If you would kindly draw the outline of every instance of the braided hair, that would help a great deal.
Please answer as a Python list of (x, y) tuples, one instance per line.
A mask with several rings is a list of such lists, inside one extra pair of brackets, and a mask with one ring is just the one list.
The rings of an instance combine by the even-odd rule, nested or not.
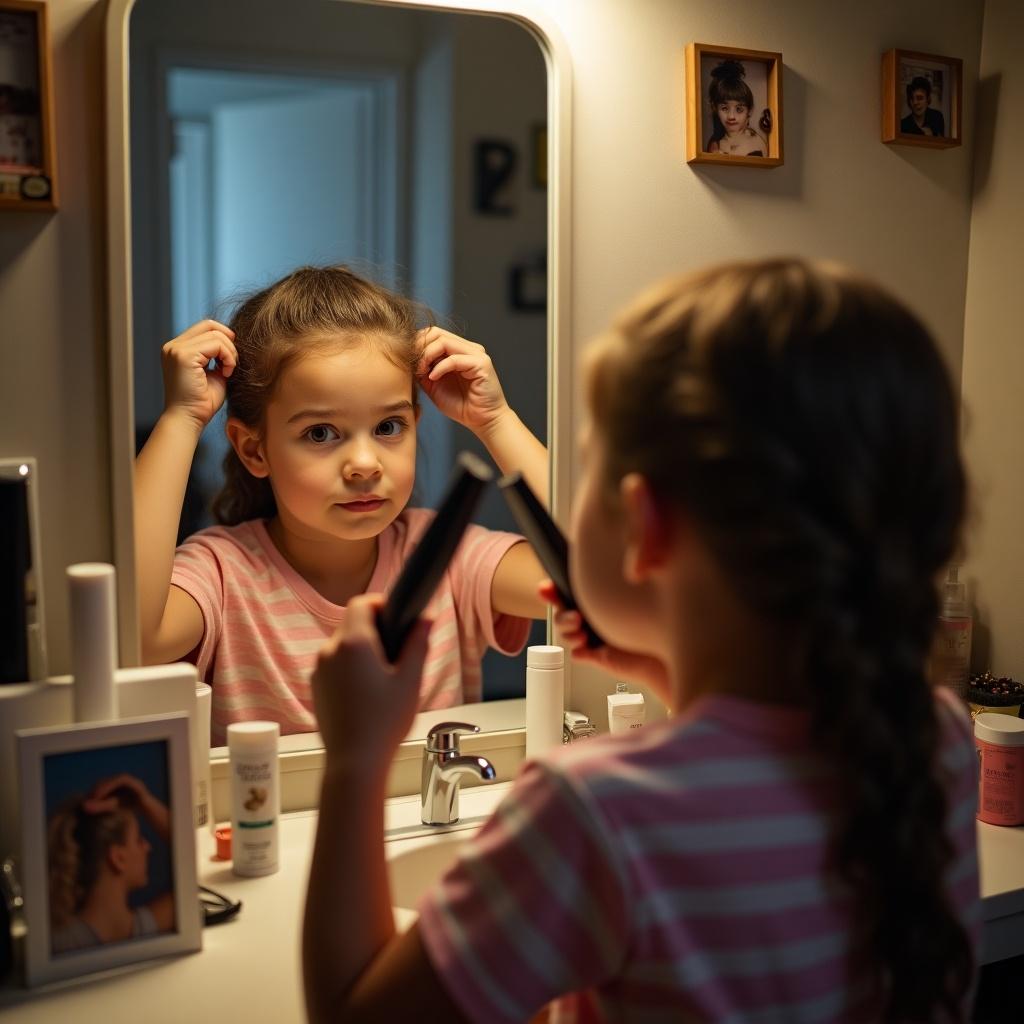
[(832, 763), (840, 794), (828, 860), (836, 880), (854, 900), (857, 947), (871, 951), (874, 982), (888, 1021), (960, 1020), (974, 970), (969, 939), (952, 906), (943, 881), (954, 855), (945, 831), (947, 802), (939, 765), (940, 727), (925, 666), (938, 610), (937, 574), (956, 552), (966, 499), (954, 390), (935, 343), (916, 317), (879, 287), (838, 267), (791, 259), (724, 265), (664, 284), (639, 300), (591, 353), (588, 378), (592, 419), (600, 426), (610, 488), (628, 472), (642, 472), (660, 498), (684, 506), (736, 593), (756, 613), (795, 632), (800, 641), (802, 676), (822, 757)]

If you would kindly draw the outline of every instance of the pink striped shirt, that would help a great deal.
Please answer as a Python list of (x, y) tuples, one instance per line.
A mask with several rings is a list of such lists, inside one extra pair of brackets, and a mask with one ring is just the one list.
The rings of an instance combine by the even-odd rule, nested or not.
[[(853, 900), (825, 873), (826, 853), (835, 795), (828, 767), (810, 744), (808, 713), (719, 696), (700, 700), (681, 717), (648, 727), (641, 733), (595, 739), (560, 750), (546, 761), (527, 762), (513, 789), (445, 877), (420, 903), (420, 927), (427, 955), (469, 1021), (523, 1023), (557, 995), (552, 1018), (623, 1021), (807, 1022), (877, 1020), (863, 950), (851, 939)], [(947, 883), (954, 907), (978, 944), (980, 910), (975, 843), (976, 759), (967, 715), (947, 697), (939, 697), (951, 813), (946, 824), (957, 854)]]
[[(293, 569), (272, 542), (262, 519), (227, 527), (210, 527), (188, 538), (176, 551), (171, 583), (188, 593), (199, 605), (204, 619), (204, 636), (192, 655), (201, 678), (212, 685), (212, 743), (224, 744), (228, 723), (253, 720), (278, 720), (283, 734), (316, 731), (309, 677), (320, 647), (344, 619), (345, 608), (328, 601)], [(421, 709), (446, 707), (481, 699), (481, 659), (488, 645), (513, 655), (526, 643), (530, 621), (494, 613), (491, 604), (492, 575), (506, 552), (523, 538), (470, 525), (425, 613), (434, 620), (421, 687)], [(434, 515), (430, 510), (406, 509), (378, 538), (378, 558), (366, 592), (388, 592)]]

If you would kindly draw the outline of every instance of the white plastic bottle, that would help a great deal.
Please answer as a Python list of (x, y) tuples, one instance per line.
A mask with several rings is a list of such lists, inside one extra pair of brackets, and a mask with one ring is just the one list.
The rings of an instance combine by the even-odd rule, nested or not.
[(278, 869), (278, 823), (280, 806), (278, 756), (280, 728), (277, 722), (255, 721), (231, 724), (227, 728), (231, 781), (232, 813), (232, 856), (234, 873), (243, 876), (269, 875)]
[(613, 734), (621, 733), (642, 728), (645, 722), (646, 709), (643, 694), (629, 692), (626, 682), (617, 683), (616, 692), (607, 696), (609, 727), (609, 731)]
[(972, 635), (972, 619), (967, 605), (965, 584), (958, 581), (958, 566), (951, 566), (943, 590), (943, 598), (938, 623), (934, 659), (935, 682), (950, 688), (962, 698), (966, 698), (969, 678)]
[(564, 650), (558, 646), (536, 645), (527, 648), (526, 693), (526, 758), (534, 757), (561, 746), (564, 710)]

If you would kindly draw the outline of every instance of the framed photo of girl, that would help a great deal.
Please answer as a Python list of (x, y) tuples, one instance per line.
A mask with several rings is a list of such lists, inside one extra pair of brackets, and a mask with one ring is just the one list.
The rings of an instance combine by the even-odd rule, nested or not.
[(958, 58), (894, 49), (882, 55), (882, 141), (886, 143), (934, 148), (947, 148), (961, 145), (962, 61)]
[(688, 163), (709, 163), (766, 168), (780, 166), (783, 162), (782, 53), (689, 43), (686, 49), (686, 158)]
[(47, 4), (42, 0), (0, 0), (0, 209), (30, 209), (51, 211), (56, 209), (55, 158), (50, 52), (47, 19)]
[(97, 725), (87, 724), (17, 731), (21, 799), (22, 875), (26, 925), (25, 956), (26, 984), (33, 986), (162, 956), (201, 949), (201, 911), (198, 897), (190, 772), (188, 715), (175, 713)]

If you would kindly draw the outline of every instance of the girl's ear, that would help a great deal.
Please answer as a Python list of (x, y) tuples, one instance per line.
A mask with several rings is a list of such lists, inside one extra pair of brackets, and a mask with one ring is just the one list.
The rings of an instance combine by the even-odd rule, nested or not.
[(666, 564), (670, 554), (673, 535), (673, 524), (667, 504), (655, 495), (648, 480), (642, 474), (634, 472), (626, 475), (620, 482), (620, 496), (622, 503), (625, 534), (624, 575), (630, 583), (643, 583)]
[(239, 459), (248, 471), (256, 478), (267, 478), (270, 471), (263, 451), (261, 439), (258, 432), (235, 417), (230, 417), (226, 423), (225, 432), (231, 444)]
[(128, 852), (126, 846), (122, 845), (118, 843), (114, 843), (107, 848), (107, 859), (111, 870), (118, 874), (123, 874), (126, 868)]

